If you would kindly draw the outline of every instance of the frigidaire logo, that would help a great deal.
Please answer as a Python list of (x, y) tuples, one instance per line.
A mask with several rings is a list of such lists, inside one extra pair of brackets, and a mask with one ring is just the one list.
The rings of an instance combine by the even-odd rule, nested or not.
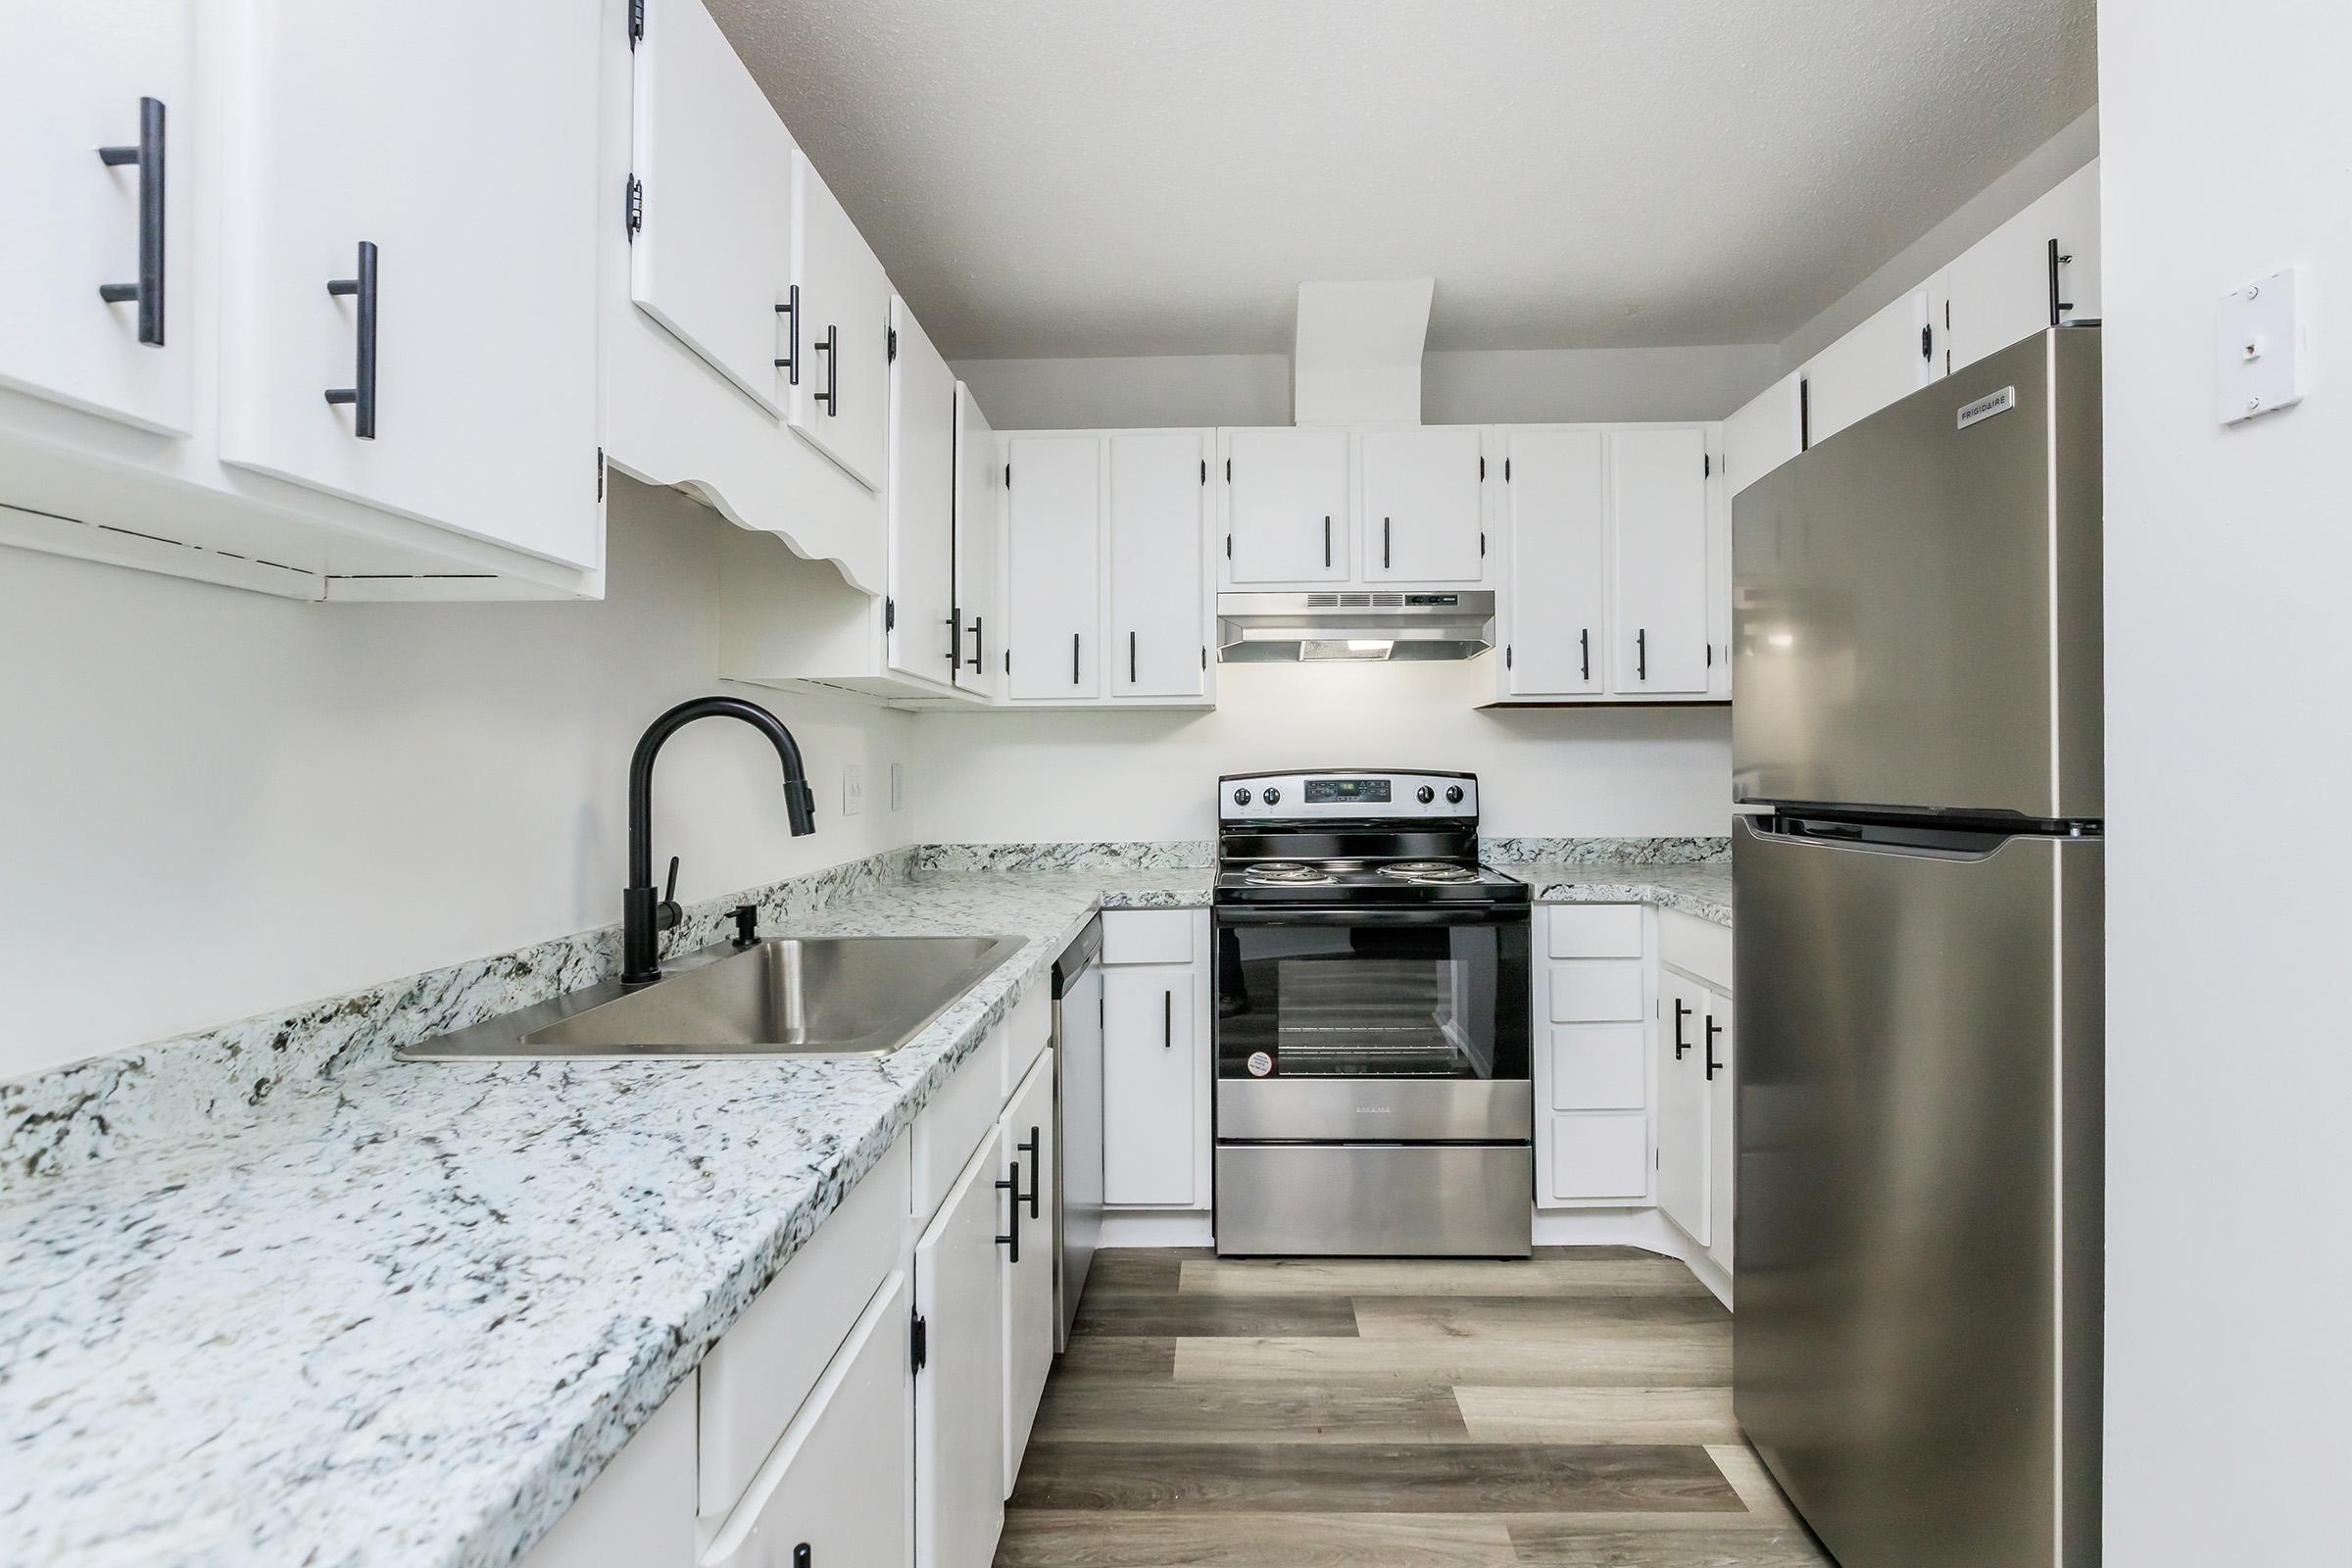
[(1356, 1114), (1393, 1114), (1393, 1107), (1376, 1105), (1358, 1105), (1355, 1109)]
[(1965, 405), (1958, 412), (1958, 428), (1965, 429), (1976, 423), (2009, 411), (2015, 406), (2016, 393), (2014, 385)]

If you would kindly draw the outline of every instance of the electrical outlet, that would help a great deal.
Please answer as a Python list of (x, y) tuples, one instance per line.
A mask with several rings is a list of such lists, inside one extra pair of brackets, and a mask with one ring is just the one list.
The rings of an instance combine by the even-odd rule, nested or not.
[(901, 763), (895, 761), (890, 764), (890, 809), (895, 812), (902, 808), (904, 797), (904, 771)]
[(864, 772), (861, 764), (853, 763), (845, 765), (843, 776), (843, 799), (842, 811), (845, 816), (861, 814), (864, 804)]

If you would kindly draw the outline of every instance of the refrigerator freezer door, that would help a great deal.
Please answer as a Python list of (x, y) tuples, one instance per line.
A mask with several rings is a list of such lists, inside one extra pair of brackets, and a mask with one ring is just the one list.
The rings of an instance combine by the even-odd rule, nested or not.
[(2100, 362), (2097, 328), (2068, 328), (2026, 339), (1850, 426), (1744, 490), (1735, 501), (1735, 787), (1741, 801), (1942, 809), (2082, 820), (2102, 818)]
[(1842, 1568), (2094, 1568), (2098, 1535), (2103, 853), (2097, 838), (1985, 838), (1980, 851), (1910, 853), (1785, 838), (1745, 820), (1735, 824), (1739, 1312), (1735, 1321), (1736, 1411), (1750, 1440)]

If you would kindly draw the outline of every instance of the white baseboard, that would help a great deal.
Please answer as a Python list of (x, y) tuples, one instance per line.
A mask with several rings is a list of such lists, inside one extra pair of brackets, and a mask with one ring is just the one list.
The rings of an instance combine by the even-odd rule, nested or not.
[(1207, 1248), (1213, 1246), (1213, 1222), (1207, 1210), (1110, 1210), (1105, 1212), (1098, 1245), (1102, 1248)]

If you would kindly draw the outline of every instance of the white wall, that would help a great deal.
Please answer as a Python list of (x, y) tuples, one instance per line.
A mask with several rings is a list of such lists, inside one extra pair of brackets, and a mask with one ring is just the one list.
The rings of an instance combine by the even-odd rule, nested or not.
[[(2101, 8), (2106, 352), (2106, 584), (2109, 838), (2106, 1562), (2124, 1568), (2343, 1562), (2343, 1412), (2352, 1397), (2343, 1211), (2352, 1174), (2352, 1054), (2342, 1018), (2352, 846), (2343, 824), (2352, 662), (2343, 605), (2352, 570), (2344, 456), (2352, 447), (2351, 323), (2338, 303), (2352, 286), (2352, 110), (2343, 93), (2352, 10), (2292, 0), (2242, 0), (2221, 15), (2199, 0), (2150, 0)], [(2222, 293), (2291, 262), (2308, 266), (2320, 371), (2305, 405), (2225, 431), (2213, 416), (2215, 307)]]
[(1721, 834), (1730, 831), (1729, 710), (1475, 710), (1493, 692), (1493, 654), (1471, 662), (1366, 665), (1230, 664), (1219, 667), (1219, 709), (1206, 712), (1087, 711), (926, 715), (915, 733), (917, 790), (910, 790), (915, 832), (922, 842), (1208, 838), (1214, 833), (1214, 781), (1223, 773), (1289, 766), (1427, 766), (1479, 772), (1485, 830), (1499, 834), (1651, 835)]
[[(680, 497), (613, 481), (609, 600), (596, 605), (314, 606), (0, 548), (0, 722), (8, 764), (0, 769), (7, 1028), (0, 1032), (0, 1078), (616, 920), (624, 872), (626, 761), (644, 724), (672, 702), (713, 689), (715, 632), (707, 612), (720, 519)], [(778, 712), (800, 740), (814, 776), (820, 831), (797, 842), (786, 832), (775, 754), (750, 727), (719, 720), (693, 725), (670, 742), (656, 774), (655, 851), (683, 857), (680, 897), (696, 900), (857, 858), (906, 841), (888, 803), (888, 762), (907, 755), (912, 719), (861, 705), (735, 688)], [(867, 766), (868, 814), (841, 816), (841, 767), (853, 760)]]

